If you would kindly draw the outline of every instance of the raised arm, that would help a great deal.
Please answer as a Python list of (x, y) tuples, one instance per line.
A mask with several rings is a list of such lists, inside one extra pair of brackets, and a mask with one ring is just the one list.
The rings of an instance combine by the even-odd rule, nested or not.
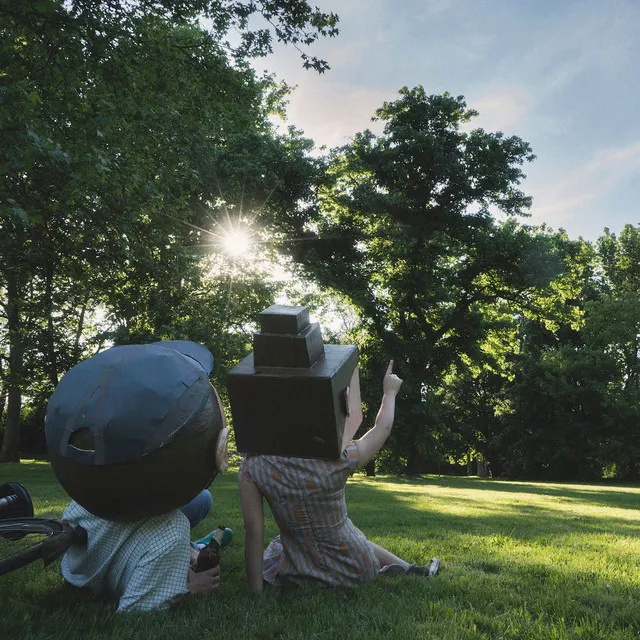
[(263, 563), (264, 541), (264, 514), (263, 497), (256, 485), (252, 482), (248, 474), (241, 471), (239, 479), (240, 496), (245, 530), (245, 565), (248, 583), (251, 590), (257, 593), (261, 592), (263, 587)]
[(374, 427), (356, 441), (359, 453), (358, 467), (362, 467), (375, 457), (382, 446), (390, 434), (394, 419), (395, 409), (395, 402), (396, 396), (402, 384), (402, 380), (396, 375), (392, 373), (393, 363), (392, 359), (388, 365), (383, 382), (383, 398), (376, 419)]

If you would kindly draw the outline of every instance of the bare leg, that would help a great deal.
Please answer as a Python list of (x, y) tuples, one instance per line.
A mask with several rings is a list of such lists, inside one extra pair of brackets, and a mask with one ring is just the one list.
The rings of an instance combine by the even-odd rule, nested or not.
[(411, 573), (431, 577), (436, 575), (439, 571), (440, 561), (436, 558), (432, 558), (426, 566), (419, 566), (411, 565), (387, 550), (372, 542), (368, 541), (381, 566), (380, 573), (393, 576)]
[(400, 565), (406, 570), (410, 566), (407, 562), (396, 556), (387, 550), (372, 542), (368, 541), (369, 544), (380, 563), (381, 567), (389, 565)]

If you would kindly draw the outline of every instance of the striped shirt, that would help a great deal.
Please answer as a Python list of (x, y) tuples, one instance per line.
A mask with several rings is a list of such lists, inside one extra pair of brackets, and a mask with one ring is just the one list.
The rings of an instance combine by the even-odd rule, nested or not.
[(358, 450), (355, 442), (351, 442), (337, 461), (276, 456), (248, 455), (242, 461), (239, 471), (251, 480), (266, 498), (280, 530), (280, 535), (271, 542), (264, 554), (264, 580), (272, 584), (294, 583), (299, 584), (312, 582), (327, 586), (351, 587), (375, 578), (379, 569), (379, 563), (365, 536), (348, 518), (344, 490), (348, 477), (355, 471), (358, 461)]
[(189, 565), (189, 545), (190, 527), (186, 516), (177, 510), (163, 515), (125, 523), (109, 521), (94, 516), (73, 500), (61, 517), (73, 525), (80, 525), (88, 532), (87, 546), (73, 546), (64, 554), (61, 564), (62, 574), (66, 581), (77, 587), (86, 587), (97, 594), (111, 594), (119, 599), (118, 611), (135, 610), (147, 611), (166, 607), (177, 596), (187, 592), (187, 576)]

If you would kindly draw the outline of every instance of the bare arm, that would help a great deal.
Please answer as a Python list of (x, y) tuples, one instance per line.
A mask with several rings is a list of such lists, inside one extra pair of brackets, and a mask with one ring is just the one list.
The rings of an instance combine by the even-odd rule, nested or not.
[(263, 562), (264, 540), (264, 512), (263, 497), (256, 485), (251, 481), (247, 474), (241, 472), (239, 482), (241, 503), (245, 530), (245, 568), (250, 589), (256, 593), (261, 592), (263, 587)]
[(358, 447), (359, 456), (358, 463), (358, 467), (362, 467), (375, 457), (380, 449), (383, 445), (390, 434), (394, 419), (395, 411), (395, 402), (396, 396), (402, 384), (402, 380), (396, 375), (392, 373), (393, 361), (390, 361), (386, 371), (383, 383), (383, 398), (376, 419), (374, 427), (365, 434), (359, 439), (355, 441)]

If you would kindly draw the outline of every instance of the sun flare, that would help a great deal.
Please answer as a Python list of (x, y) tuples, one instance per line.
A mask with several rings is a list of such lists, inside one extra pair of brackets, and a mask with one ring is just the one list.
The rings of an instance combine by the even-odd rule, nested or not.
[(234, 229), (225, 234), (222, 243), (224, 251), (232, 258), (239, 258), (244, 257), (248, 254), (251, 247), (251, 241), (247, 231), (240, 229)]

